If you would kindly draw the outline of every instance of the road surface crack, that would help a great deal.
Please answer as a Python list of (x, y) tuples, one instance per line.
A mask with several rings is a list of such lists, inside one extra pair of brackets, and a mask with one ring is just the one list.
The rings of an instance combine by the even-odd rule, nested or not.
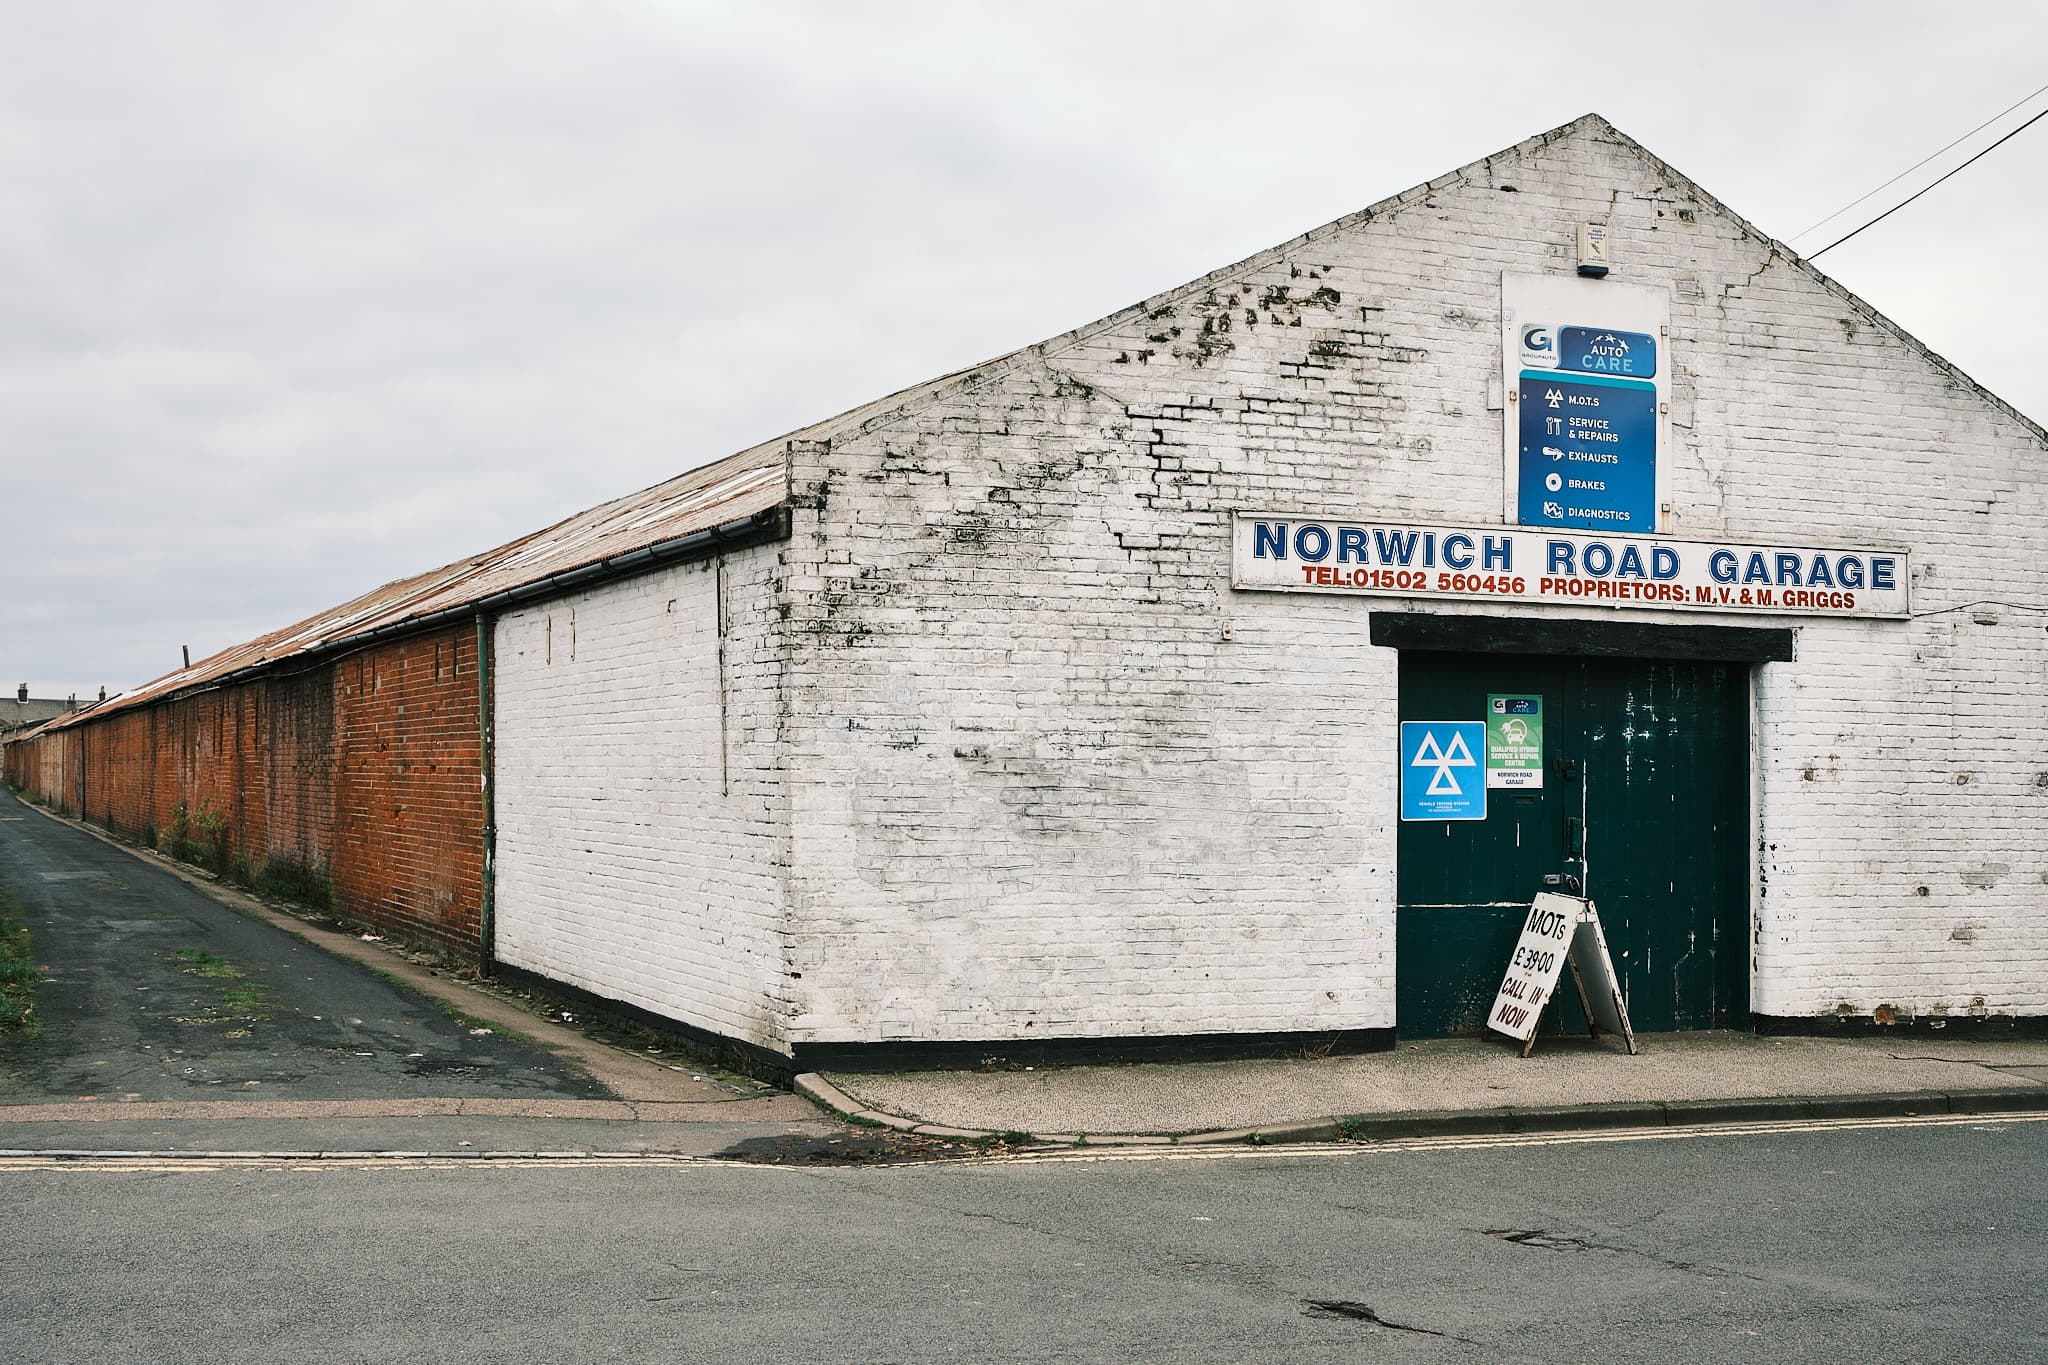
[(1635, 1256), (1666, 1268), (1713, 1278), (1728, 1277), (1764, 1282), (1763, 1278), (1727, 1267), (1677, 1259), (1641, 1249), (1600, 1243), (1583, 1238), (1536, 1229), (1474, 1229), (1490, 1237), (1520, 1245), (1555, 1251)]
[(1441, 1331), (1395, 1322), (1382, 1317), (1368, 1305), (1357, 1301), (1337, 1300), (1303, 1299), (1304, 1315), (1309, 1317), (1355, 1320), (1397, 1331), (1428, 1336), (1475, 1345), (1479, 1343)]

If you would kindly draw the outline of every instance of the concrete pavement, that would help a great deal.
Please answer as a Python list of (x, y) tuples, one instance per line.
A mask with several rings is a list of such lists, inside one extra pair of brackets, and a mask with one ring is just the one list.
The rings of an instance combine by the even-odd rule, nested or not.
[(1281, 1141), (1406, 1136), (1435, 1132), (1508, 1131), (1854, 1115), (2048, 1109), (2048, 1040), (1887, 1037), (1856, 1039), (1762, 1037), (1726, 1032), (1639, 1035), (1640, 1053), (1630, 1057), (1618, 1042), (1545, 1038), (1527, 1059), (1507, 1040), (1457, 1039), (1404, 1044), (1391, 1052), (1341, 1057), (960, 1072), (838, 1073), (800, 1078), (798, 1089), (831, 1108), (871, 1122), (937, 1136), (1024, 1132), (1052, 1141), (1127, 1142)]

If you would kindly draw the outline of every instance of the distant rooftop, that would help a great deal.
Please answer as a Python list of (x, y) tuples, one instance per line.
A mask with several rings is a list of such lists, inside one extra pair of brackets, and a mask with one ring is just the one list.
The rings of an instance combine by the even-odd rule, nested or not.
[(74, 709), (73, 703), (63, 700), (30, 698), (23, 684), (13, 696), (0, 697), (0, 733), (6, 733), (42, 724)]

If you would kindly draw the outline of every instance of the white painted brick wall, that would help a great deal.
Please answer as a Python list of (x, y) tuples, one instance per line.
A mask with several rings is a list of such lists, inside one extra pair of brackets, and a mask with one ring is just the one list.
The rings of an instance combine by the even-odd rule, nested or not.
[[(731, 1037), (785, 1051), (783, 877), (787, 854), (787, 808), (776, 742), (780, 692), (774, 601), (778, 546), (730, 554), (725, 567), (727, 700), (721, 722), (715, 564), (707, 562), (666, 569), (504, 615), (494, 629), (496, 869), (496, 946), (502, 961)], [(721, 772), (721, 723), (725, 732), (726, 770)]]
[[(1799, 660), (1760, 670), (1754, 1005), (1758, 1012), (2048, 1010), (2048, 728), (2043, 440), (1846, 296), (1814, 280), (1594, 123), (1352, 220), (1025, 356), (907, 413), (792, 454), (799, 508), (788, 556), (791, 1040), (973, 1039), (1366, 1027), (1393, 1023), (1395, 653), (1367, 644), (1368, 601), (1232, 593), (1226, 519), (1235, 507), (1487, 524), (1501, 520), (1501, 412), (1487, 407), (1497, 356), (1500, 272), (1567, 271), (1577, 222), (1609, 220), (1618, 278), (1672, 290), (1675, 534), (1908, 546), (1915, 558), (1913, 622), (1799, 622)], [(1728, 621), (1585, 609), (1604, 620)]]

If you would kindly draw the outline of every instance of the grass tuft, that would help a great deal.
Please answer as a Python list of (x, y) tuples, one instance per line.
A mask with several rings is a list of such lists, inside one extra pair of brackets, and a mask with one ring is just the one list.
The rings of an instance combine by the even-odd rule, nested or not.
[(40, 1031), (40, 1022), (34, 1016), (35, 995), (43, 977), (33, 958), (29, 932), (17, 919), (23, 908), (12, 892), (0, 886), (0, 1035), (12, 1034), (30, 1036)]
[(236, 1015), (249, 1018), (262, 1019), (268, 1017), (268, 1004), (267, 997), (273, 988), (266, 984), (255, 982), (239, 982), (233, 985), (222, 989), (220, 993), (221, 1003)]
[[(207, 950), (196, 948), (176, 950), (175, 958), (186, 972), (223, 983), (215, 988), (219, 1004), (205, 1006), (205, 1013), (180, 1021), (201, 1024), (251, 1024), (270, 1018), (269, 996), (274, 987), (261, 982), (246, 980), (245, 969)], [(237, 1038), (251, 1036), (248, 1027), (228, 1031), (224, 1036)]]
[(220, 979), (240, 978), (245, 975), (242, 969), (211, 952), (195, 948), (177, 950), (175, 957), (185, 971), (204, 977)]

